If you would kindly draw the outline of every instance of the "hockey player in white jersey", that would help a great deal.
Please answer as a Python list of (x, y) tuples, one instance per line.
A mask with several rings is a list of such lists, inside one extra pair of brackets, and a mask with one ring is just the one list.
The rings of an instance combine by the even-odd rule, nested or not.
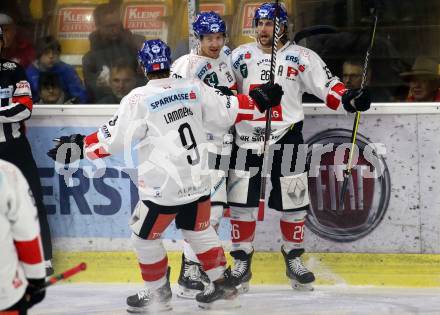
[[(188, 54), (181, 57), (175, 61), (171, 67), (171, 76), (178, 78), (190, 78), (199, 79), (209, 86), (221, 88), (224, 93), (231, 90), (230, 94), (236, 91), (236, 82), (231, 62), (231, 50), (225, 45), (227, 37), (225, 23), (217, 13), (211, 11), (198, 14), (192, 25), (195, 36), (199, 44)], [(232, 143), (233, 135), (229, 133), (218, 135), (207, 133), (207, 140), (211, 144), (209, 157), (212, 183), (211, 194), (211, 212), (210, 223), (216, 231), (224, 212), (227, 208), (226, 185), (226, 170), (221, 170), (219, 165), (228, 165)], [(209, 282), (201, 267), (195, 254), (189, 245), (185, 240), (183, 249), (181, 270), (178, 281), (179, 287), (177, 295), (184, 298), (192, 298), (204, 289), (205, 283)]]
[(226, 261), (218, 236), (209, 223), (211, 182), (207, 167), (206, 148), (206, 131), (221, 135), (232, 125), (248, 115), (262, 116), (260, 112), (280, 102), (283, 91), (279, 85), (267, 84), (249, 95), (225, 96), (219, 91), (207, 86), (199, 80), (170, 78), (170, 51), (167, 45), (160, 40), (146, 40), (139, 53), (139, 61), (149, 80), (146, 86), (136, 88), (123, 98), (116, 114), (96, 132), (85, 137), (78, 134), (59, 138), (59, 144), (48, 152), (49, 156), (59, 161), (86, 156), (91, 159), (104, 157), (122, 150), (127, 153), (136, 142), (138, 161), (138, 186), (140, 201), (134, 211), (130, 223), (132, 234), (131, 239), (137, 255), (145, 287), (136, 294), (127, 298), (128, 312), (162, 311), (170, 309), (171, 292), (169, 280), (167, 276), (168, 260), (161, 238), (163, 232), (174, 219), (177, 228), (181, 229), (184, 238), (190, 243), (212, 284), (195, 297), (200, 307), (208, 308), (220, 304), (233, 305), (237, 292), (231, 281), (229, 269), (225, 269)]
[(41, 302), (45, 296), (45, 290), (39, 291), (44, 284), (46, 274), (43, 255), (37, 211), (28, 183), (18, 168), (12, 164), (0, 159), (0, 189), (1, 193), (0, 204), (0, 247), (1, 251), (0, 260), (0, 313), (21, 315), (27, 314), (27, 310), (35, 304)]
[[(302, 129), (304, 117), (302, 98), (304, 91), (322, 99), (329, 108), (336, 110), (342, 101), (344, 108), (350, 112), (367, 110), (370, 105), (369, 93), (365, 90), (347, 90), (337, 77), (333, 76), (329, 69), (316, 53), (289, 41), (287, 36), (288, 18), (284, 5), (280, 4), (278, 17), (281, 24), (275, 71), (275, 82), (283, 86), (284, 94), (280, 106), (272, 108), (272, 119), (269, 143), (274, 152), (268, 176), (268, 207), (281, 212), (280, 227), (283, 240), (281, 250), (285, 260), (287, 278), (291, 278), (292, 288), (310, 290), (314, 288), (310, 285), (315, 279), (314, 274), (305, 267), (300, 257), (304, 252), (304, 225), (309, 204), (307, 171), (305, 165), (295, 165), (299, 145), (303, 143)], [(234, 259), (233, 277), (245, 293), (248, 289), (251, 276), (251, 264), (260, 190), (263, 145), (264, 141), (265, 119), (245, 121), (235, 125), (236, 136), (231, 158), (231, 166), (229, 178), (228, 202), (231, 208), (232, 242), (231, 255)], [(239, 93), (247, 93), (269, 80), (274, 23), (276, 8), (276, 3), (264, 3), (255, 11), (254, 24), (257, 33), (256, 42), (242, 45), (234, 50), (232, 56), (233, 68), (236, 76)], [(232, 164), (238, 157), (246, 156), (246, 167)], [(259, 169), (257, 174), (242, 176), (243, 172), (250, 174), (250, 169)], [(283, 152), (292, 159), (283, 161)]]

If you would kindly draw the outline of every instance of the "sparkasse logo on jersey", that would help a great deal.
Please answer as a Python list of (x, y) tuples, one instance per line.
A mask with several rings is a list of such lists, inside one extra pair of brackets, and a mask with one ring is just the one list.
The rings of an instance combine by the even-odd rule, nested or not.
[(167, 93), (161, 93), (153, 97), (147, 99), (146, 103), (151, 111), (156, 112), (164, 109), (170, 106), (174, 105), (178, 102), (184, 101), (189, 103), (197, 101), (197, 94), (194, 90), (188, 89), (177, 89), (173, 94)]

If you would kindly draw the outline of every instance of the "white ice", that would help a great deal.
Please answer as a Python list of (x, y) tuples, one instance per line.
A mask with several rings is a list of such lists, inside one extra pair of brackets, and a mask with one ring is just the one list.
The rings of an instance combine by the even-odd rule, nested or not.
[[(230, 310), (212, 310), (206, 311), (198, 308), (194, 300), (184, 300), (173, 296), (173, 311), (159, 313), (164, 315), (177, 314), (233, 315), (237, 314), (268, 315), (290, 314), (301, 315), (332, 315), (397, 314), (401, 315), (414, 314), (440, 314), (440, 288), (396, 288), (345, 286), (340, 285), (332, 286), (315, 286), (315, 292), (303, 292), (293, 291), (289, 286), (273, 285), (252, 285), (249, 293), (239, 296), (241, 308)], [(125, 300), (127, 296), (136, 293), (141, 284), (66, 284), (54, 286), (49, 289), (45, 300), (29, 312), (30, 315), (68, 315), (91, 314), (98, 315), (128, 314), (125, 310)]]

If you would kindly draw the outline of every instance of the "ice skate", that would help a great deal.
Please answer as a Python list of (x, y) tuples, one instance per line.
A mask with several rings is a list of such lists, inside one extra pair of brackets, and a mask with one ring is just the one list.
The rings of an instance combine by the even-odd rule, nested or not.
[(252, 277), (251, 266), (253, 251), (249, 254), (242, 250), (238, 250), (229, 252), (234, 259), (234, 266), (231, 272), (232, 279), (236, 286), (236, 287), (240, 294), (245, 293), (249, 291), (249, 282)]
[(239, 294), (231, 277), (231, 272), (229, 267), (224, 274), (224, 278), (215, 281), (208, 284), (204, 290), (204, 291), (196, 295), (196, 300), (200, 308), (209, 310), (212, 309), (226, 309), (237, 308), (241, 306), (237, 298)]
[(153, 290), (146, 288), (141, 289), (138, 293), (127, 298), (127, 306), (128, 304), (127, 312), (132, 313), (149, 313), (154, 314), (160, 312), (167, 311), (172, 309), (171, 302), (172, 297), (172, 293), (169, 280), (169, 270), (168, 272), (167, 279), (167, 283), (161, 287), (155, 290)]
[(305, 267), (300, 257), (304, 253), (304, 249), (296, 249), (292, 250), (288, 253), (285, 252), (283, 248), (281, 250), (283, 254), (285, 260), (286, 268), (286, 273), (287, 277), (291, 280), (291, 285), (293, 289), (301, 291), (313, 291), (314, 289), (311, 284), (315, 279), (314, 274)]
[(200, 264), (186, 259), (184, 255), (182, 255), (181, 269), (178, 281), (178, 287), (177, 296), (181, 298), (194, 299), (196, 295), (204, 290), (205, 286), (210, 282), (208, 277), (202, 269)]

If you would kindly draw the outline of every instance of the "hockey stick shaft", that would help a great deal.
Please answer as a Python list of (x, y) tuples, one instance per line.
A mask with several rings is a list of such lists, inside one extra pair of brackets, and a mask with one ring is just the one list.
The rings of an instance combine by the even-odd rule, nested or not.
[[(265, 131), (263, 151), (263, 162), (261, 176), (260, 192), (259, 201), (259, 213), (264, 213), (264, 207), (266, 192), (266, 175), (268, 167), (269, 151), (269, 145), (271, 133), (271, 128), (272, 110), (270, 109), (266, 111), (266, 118)], [(279, 0), (275, 0), (275, 22), (273, 32), (273, 37), (271, 57), (270, 70), (270, 82), (274, 83), (275, 78), (276, 64), (276, 57), (278, 48), (278, 44), (280, 31), (279, 10)]]
[(86, 270), (87, 266), (86, 263), (82, 262), (76, 266), (67, 270), (60, 274), (51, 277), (46, 281), (44, 285), (39, 291), (44, 290), (48, 287), (53, 285), (60, 281), (65, 280), (85, 270)]
[[(354, 150), (356, 143), (357, 135), (361, 114), (358, 110), (355, 116), (352, 130), (351, 141), (351, 147), (349, 152), (349, 156), (346, 168), (343, 173), (343, 184), (342, 184), (339, 202), (339, 212), (342, 212), (342, 209), (348, 185), (348, 182), (351, 175), (353, 158)], [(370, 43), (366, 53), (363, 68), (362, 78), (360, 90), (366, 87), (368, 68), (370, 59), (376, 35), (376, 31), (378, 19), (377, 14), (376, 8), (372, 8), (371, 13), (373, 20), (372, 29), (371, 27)]]

